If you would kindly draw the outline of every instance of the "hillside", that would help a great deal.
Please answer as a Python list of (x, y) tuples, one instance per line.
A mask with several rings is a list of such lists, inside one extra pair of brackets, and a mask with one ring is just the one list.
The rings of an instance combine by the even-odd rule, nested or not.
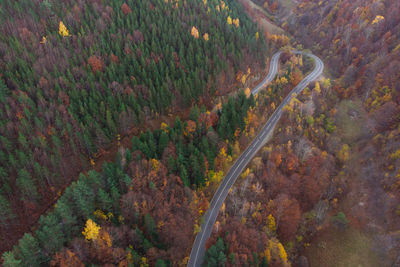
[[(5, 0), (0, 3), (0, 247), (3, 266), (186, 266), (195, 237), (199, 233), (212, 198), (227, 173), (291, 90), (317, 65), (310, 57), (292, 53), (293, 49), (311, 51), (325, 63), (323, 74), (289, 102), (268, 141), (253, 158), (233, 186), (221, 208), (206, 247), (203, 266), (327, 266), (397, 266), (400, 262), (400, 33), (399, 1), (394, 0), (253, 0), (117, 0), (17, 1)], [(278, 65), (278, 74), (266, 88), (254, 96), (249, 90), (266, 76), (271, 55), (282, 50)]]
[(76, 180), (80, 171), (89, 170), (126, 136), (146, 130), (152, 120), (159, 126), (163, 117), (184, 114), (194, 105), (211, 108), (216, 95), (227, 95), (237, 82), (235, 78), (239, 71), (246, 72), (249, 66), (253, 72), (261, 71), (265, 64), (264, 59), (267, 46), (262, 35), (234, 1), (223, 2), (219, 1), (111, 1), (27, 1), (5, 1), (1, 2), (0, 19), (0, 175), (1, 249), (9, 249), (15, 242), (62, 193), (72, 180)]
[[(398, 154), (400, 150), (399, 131), (400, 115), (400, 18), (398, 14), (400, 2), (387, 0), (389, 1), (307, 1), (300, 4), (294, 11), (294, 15), (283, 25), (304, 43), (314, 51), (321, 54), (330, 67), (332, 77), (337, 78), (333, 86), (338, 98), (335, 108), (338, 112), (336, 120), (342, 123), (340, 139), (351, 147), (346, 174), (348, 192), (341, 207), (352, 214), (353, 225), (361, 230), (372, 234), (370, 242), (372, 249), (381, 255), (381, 262), (386, 266), (399, 264), (398, 226), (400, 222), (399, 168), (400, 164)], [(312, 38), (301, 38), (306, 35)]]
[[(399, 168), (400, 83), (399, 22), (398, 12), (400, 8), (397, 1), (301, 1), (295, 6), (285, 8), (286, 1), (254, 1), (270, 20), (279, 21), (281, 26), (293, 36), (292, 43), (298, 47), (307, 48), (322, 58), (326, 66), (325, 77), (310, 87), (312, 93), (306, 90), (282, 118), (269, 145), (251, 163), (242, 180), (237, 182), (225, 203), (226, 210), (219, 215), (213, 236), (209, 241), (207, 257), (215, 260), (215, 251), (225, 254), (227, 266), (234, 263), (246, 264), (249, 247), (266, 256), (269, 266), (398, 266), (400, 257), (399, 228), (400, 219)], [(230, 261), (230, 253), (244, 256)]]

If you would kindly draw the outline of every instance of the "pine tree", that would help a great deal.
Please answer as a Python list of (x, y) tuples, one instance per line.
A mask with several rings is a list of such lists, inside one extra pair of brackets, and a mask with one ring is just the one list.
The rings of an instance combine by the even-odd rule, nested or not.
[(163, 131), (162, 131), (159, 138), (157, 150), (158, 152), (158, 158), (161, 158), (164, 150), (168, 145), (169, 139), (168, 134)]
[(184, 185), (189, 187), (190, 186), (190, 182), (188, 173), (184, 165), (181, 165), (180, 168), (180, 177), (182, 180)]
[(106, 211), (111, 211), (112, 209), (113, 201), (109, 194), (106, 192), (105, 192), (101, 187), (97, 193), (97, 198), (98, 206), (101, 210)]
[(22, 260), (16, 258), (14, 253), (12, 252), (14, 251), (10, 251), (3, 253), (2, 258), (4, 267), (12, 267), (21, 266), (22, 264)]
[(35, 233), (35, 235), (45, 251), (50, 255), (51, 255), (58, 251), (62, 248), (65, 239), (64, 234), (62, 230), (62, 226), (59, 222), (59, 218), (53, 213), (51, 213), (46, 216), (41, 216), (39, 223), (40, 227)]
[(17, 249), (18, 256), (22, 261), (20, 266), (27, 267), (33, 266), (34, 267), (41, 267), (44, 262), (44, 258), (40, 250), (38, 241), (29, 233), (26, 233), (19, 241)]
[(67, 240), (70, 239), (70, 238), (75, 231), (74, 226), (76, 225), (77, 221), (76, 214), (75, 216), (71, 207), (72, 206), (66, 199), (66, 197), (61, 197), (57, 202), (55, 210), (55, 212), (60, 219), (60, 222), (65, 235)]
[(168, 266), (165, 262), (164, 260), (158, 259), (157, 260), (155, 266), (158, 267), (167, 267)]
[(86, 182), (85, 183), (86, 178), (82, 173), (79, 177), (78, 181), (74, 184), (73, 193), (74, 203), (77, 209), (78, 213), (78, 215), (84, 218), (86, 218), (90, 217), (94, 210), (94, 200), (95, 196), (92, 188), (88, 186)]

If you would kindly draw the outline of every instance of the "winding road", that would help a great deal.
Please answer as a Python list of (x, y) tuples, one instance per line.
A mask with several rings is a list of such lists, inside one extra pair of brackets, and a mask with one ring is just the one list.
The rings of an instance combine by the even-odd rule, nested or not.
[[(313, 58), (315, 62), (315, 69), (303, 79), (285, 98), (271, 116), (262, 129), (247, 148), (237, 159), (221, 183), (214, 195), (210, 203), (209, 208), (204, 217), (204, 222), (201, 226), (201, 230), (197, 235), (191, 251), (190, 257), (187, 266), (192, 267), (196, 267), (201, 266), (205, 253), (205, 244), (211, 233), (220, 209), (228, 194), (230, 189), (244, 169), (258, 151), (266, 142), (268, 138), (267, 138), (273, 131), (282, 113), (284, 106), (288, 104), (294, 96), (299, 94), (310, 82), (315, 80), (321, 75), (324, 68), (323, 62), (316, 56), (310, 53), (299, 51), (291, 51), (295, 54), (302, 54)], [(268, 74), (265, 79), (252, 90), (252, 95), (256, 94), (269, 83), (271, 82), (276, 75), (278, 70), (278, 64), (279, 58), (282, 52), (278, 52), (273, 55), (270, 64), (270, 69)]]

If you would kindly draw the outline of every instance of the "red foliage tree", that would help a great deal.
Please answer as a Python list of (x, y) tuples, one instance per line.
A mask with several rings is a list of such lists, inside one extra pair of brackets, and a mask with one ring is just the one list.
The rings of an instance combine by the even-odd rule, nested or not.
[(72, 251), (68, 249), (56, 253), (50, 263), (50, 266), (69, 267), (83, 267), (84, 265), (76, 254)]
[(131, 13), (132, 11), (130, 7), (125, 3), (123, 3), (121, 7), (121, 9), (124, 15), (127, 15)]
[(289, 241), (294, 239), (297, 229), (301, 216), (301, 214), (300, 207), (296, 199), (289, 199), (282, 204), (284, 204), (284, 208), (281, 216), (280, 219), (279, 225), (277, 230), (280, 238), (283, 241)]
[(98, 57), (94, 55), (90, 57), (89, 56), (88, 63), (91, 67), (93, 72), (96, 73), (98, 71), (102, 71), (103, 69), (103, 64), (102, 60)]

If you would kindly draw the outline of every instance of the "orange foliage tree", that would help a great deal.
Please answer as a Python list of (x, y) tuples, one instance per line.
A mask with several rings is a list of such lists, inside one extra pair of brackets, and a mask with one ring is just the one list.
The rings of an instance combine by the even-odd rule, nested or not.
[(94, 55), (90, 57), (89, 56), (88, 63), (91, 67), (94, 74), (95, 73), (98, 71), (102, 71), (103, 69), (103, 64), (102, 60), (98, 57)]
[(121, 7), (121, 9), (124, 15), (127, 15), (132, 12), (131, 8), (125, 3), (123, 3)]

